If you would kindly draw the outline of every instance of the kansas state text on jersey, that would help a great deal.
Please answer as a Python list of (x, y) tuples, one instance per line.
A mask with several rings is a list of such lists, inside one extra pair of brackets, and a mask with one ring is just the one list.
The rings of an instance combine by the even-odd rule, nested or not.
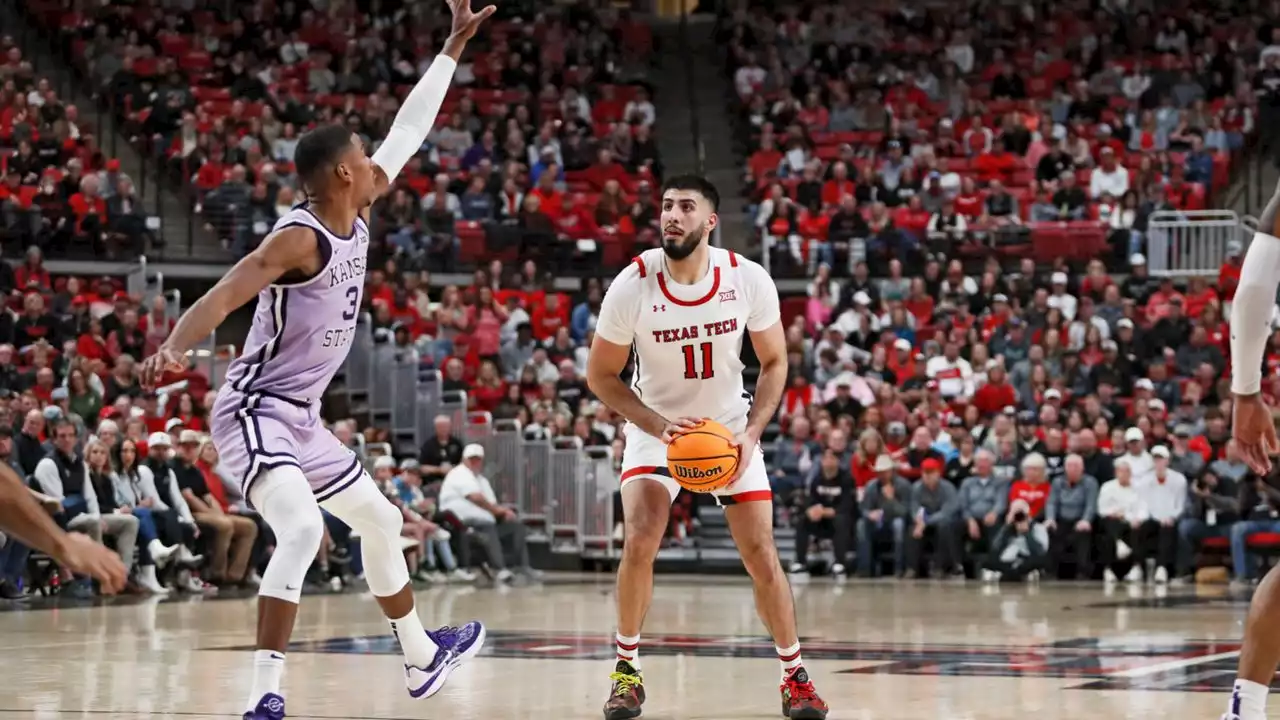
[(324, 269), (315, 276), (302, 282), (273, 284), (260, 292), (253, 321), (242, 354), (232, 362), (227, 375), (230, 386), (240, 393), (259, 392), (307, 402), (319, 399), (348, 354), (360, 309), (366, 267), (369, 231), (363, 219), (358, 218), (350, 236), (340, 236), (330, 231), (304, 204), (290, 211), (276, 223), (273, 232), (290, 227), (310, 227), (317, 235), (321, 252), (328, 256)]

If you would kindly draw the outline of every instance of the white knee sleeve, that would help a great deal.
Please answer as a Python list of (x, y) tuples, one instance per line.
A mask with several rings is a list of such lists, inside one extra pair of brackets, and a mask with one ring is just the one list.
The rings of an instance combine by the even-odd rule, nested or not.
[(384, 496), (370, 476), (366, 473), (354, 484), (323, 503), (324, 508), (359, 534), (366, 581), (372, 594), (379, 597), (391, 596), (403, 589), (410, 582), (409, 573), (401, 547), (400, 535), (403, 523), (401, 512)]
[(298, 604), (306, 574), (317, 554), (324, 532), (323, 518), (308, 482), (298, 468), (290, 465), (267, 470), (251, 490), (251, 502), (259, 510), (276, 537), (276, 549), (269, 562), (259, 589), (259, 595), (276, 598)]

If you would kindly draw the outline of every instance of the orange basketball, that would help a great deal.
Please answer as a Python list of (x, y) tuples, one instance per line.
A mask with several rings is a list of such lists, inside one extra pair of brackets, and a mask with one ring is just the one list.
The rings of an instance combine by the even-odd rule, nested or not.
[(667, 465), (672, 477), (683, 487), (691, 492), (708, 493), (721, 489), (729, 483), (737, 469), (739, 458), (739, 449), (733, 445), (734, 436), (732, 432), (716, 421), (705, 419), (696, 427), (681, 433), (667, 447)]

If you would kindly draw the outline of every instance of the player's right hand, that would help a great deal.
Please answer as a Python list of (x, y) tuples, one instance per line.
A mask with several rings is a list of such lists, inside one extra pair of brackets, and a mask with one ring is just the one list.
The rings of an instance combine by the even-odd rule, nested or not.
[(165, 372), (182, 372), (186, 367), (186, 358), (185, 354), (166, 346), (162, 345), (155, 354), (145, 359), (141, 364), (139, 371), (140, 383), (145, 390), (153, 390), (157, 385)]
[(1236, 396), (1234, 400), (1232, 430), (1240, 456), (1255, 474), (1265, 475), (1270, 472), (1272, 465), (1270, 456), (1280, 453), (1280, 443), (1278, 439), (1271, 411), (1266, 405), (1260, 394), (1244, 396)]
[(681, 434), (697, 427), (703, 423), (703, 419), (699, 418), (686, 417), (683, 417), (667, 422), (658, 436), (664, 444), (670, 444), (675, 438)]
[(116, 552), (85, 535), (77, 533), (68, 533), (63, 541), (56, 559), (74, 573), (89, 576), (99, 581), (101, 591), (105, 594), (115, 594), (124, 588), (129, 573)]

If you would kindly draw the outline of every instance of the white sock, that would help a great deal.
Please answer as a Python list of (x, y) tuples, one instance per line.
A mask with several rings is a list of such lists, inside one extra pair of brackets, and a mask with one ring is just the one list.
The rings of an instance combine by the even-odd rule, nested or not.
[(284, 670), (285, 654), (277, 651), (260, 649), (253, 652), (253, 679), (250, 696), (247, 703), (246, 712), (253, 710), (264, 695), (271, 693), (280, 694), (280, 687)]
[(792, 670), (803, 665), (800, 642), (798, 642), (787, 648), (775, 647), (777, 653), (781, 664), (782, 678), (784, 682)]
[(1249, 680), (1235, 679), (1233, 690), (1229, 703), (1228, 712), (1236, 715), (1243, 720), (1265, 720), (1266, 713), (1265, 708), (1269, 687)]
[(392, 631), (401, 645), (406, 664), (424, 669), (428, 668), (434, 660), (437, 653), (438, 647), (427, 634), (416, 612), (416, 606), (403, 618), (389, 620)]
[(640, 670), (640, 663), (638, 651), (640, 640), (640, 636), (624, 636), (616, 632), (615, 639), (618, 660), (624, 660), (631, 664), (636, 670)]

